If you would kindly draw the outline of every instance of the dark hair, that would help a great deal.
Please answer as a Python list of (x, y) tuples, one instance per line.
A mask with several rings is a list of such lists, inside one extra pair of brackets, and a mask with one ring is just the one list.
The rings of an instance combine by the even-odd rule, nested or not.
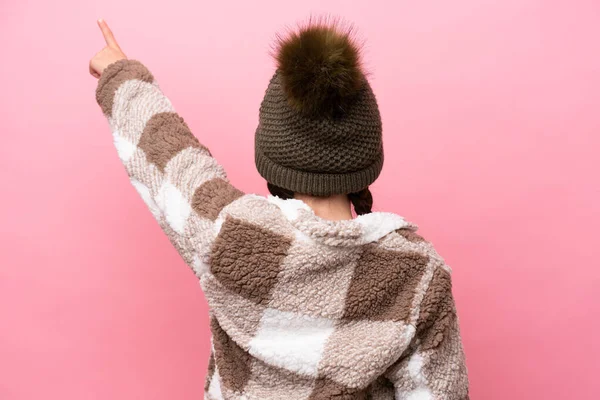
[[(373, 204), (373, 198), (371, 193), (368, 187), (358, 192), (350, 193), (349, 192), (348, 197), (352, 204), (357, 215), (361, 215), (371, 213)], [(294, 198), (294, 192), (277, 186), (267, 182), (268, 189), (270, 193), (274, 196), (284, 199), (290, 199)]]

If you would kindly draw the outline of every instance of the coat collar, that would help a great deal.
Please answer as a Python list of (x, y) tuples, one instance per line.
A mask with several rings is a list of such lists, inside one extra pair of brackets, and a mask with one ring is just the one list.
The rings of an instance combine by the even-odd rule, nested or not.
[(388, 234), (400, 228), (405, 228), (416, 231), (418, 227), (397, 214), (386, 212), (377, 212), (361, 215), (351, 220), (345, 220), (333, 221), (324, 219), (316, 215), (308, 205), (299, 199), (283, 199), (270, 195), (267, 200), (279, 207), (285, 216), (295, 228), (313, 240), (331, 246), (355, 246), (377, 241)]

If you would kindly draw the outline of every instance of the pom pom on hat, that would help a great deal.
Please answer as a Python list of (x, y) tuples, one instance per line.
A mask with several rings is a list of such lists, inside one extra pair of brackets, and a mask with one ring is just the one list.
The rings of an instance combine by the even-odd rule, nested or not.
[(341, 28), (337, 22), (329, 24), (325, 21), (311, 22), (284, 37), (278, 37), (276, 48), (275, 57), (283, 88), (290, 105), (299, 112), (305, 115), (315, 117), (328, 117), (341, 114), (352, 100), (365, 82), (365, 78), (361, 67), (360, 54), (360, 49), (351, 36), (352, 28)]

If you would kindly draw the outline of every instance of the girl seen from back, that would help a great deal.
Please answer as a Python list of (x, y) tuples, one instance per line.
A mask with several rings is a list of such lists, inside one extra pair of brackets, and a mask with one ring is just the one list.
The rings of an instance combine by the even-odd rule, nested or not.
[[(212, 349), (205, 386), (205, 400), (231, 399), (292, 400), (359, 399), (468, 400), (468, 381), (449, 268), (428, 241), (416, 233), (417, 227), (397, 214), (371, 211), (373, 199), (368, 188), (377, 178), (383, 165), (382, 126), (376, 99), (361, 67), (360, 52), (347, 29), (325, 21), (310, 23), (278, 40), (276, 54), (277, 68), (268, 85), (259, 112), (259, 123), (255, 133), (255, 159), (258, 172), (266, 179), (271, 196), (244, 194), (230, 183), (222, 166), (190, 131), (144, 64), (126, 57), (104, 20), (98, 21), (107, 45), (90, 60), (90, 73), (99, 80), (95, 97), (110, 125), (116, 150), (132, 183), (167, 236), (200, 281), (210, 308)], [(211, 132), (199, 132), (200, 139)]]

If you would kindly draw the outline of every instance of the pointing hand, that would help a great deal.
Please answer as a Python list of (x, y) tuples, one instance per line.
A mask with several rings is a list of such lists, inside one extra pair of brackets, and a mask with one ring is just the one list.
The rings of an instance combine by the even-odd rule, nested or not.
[(99, 18), (98, 23), (107, 45), (90, 60), (89, 67), (90, 74), (96, 78), (100, 78), (105, 68), (114, 62), (127, 58), (119, 46), (112, 32), (105, 21)]

